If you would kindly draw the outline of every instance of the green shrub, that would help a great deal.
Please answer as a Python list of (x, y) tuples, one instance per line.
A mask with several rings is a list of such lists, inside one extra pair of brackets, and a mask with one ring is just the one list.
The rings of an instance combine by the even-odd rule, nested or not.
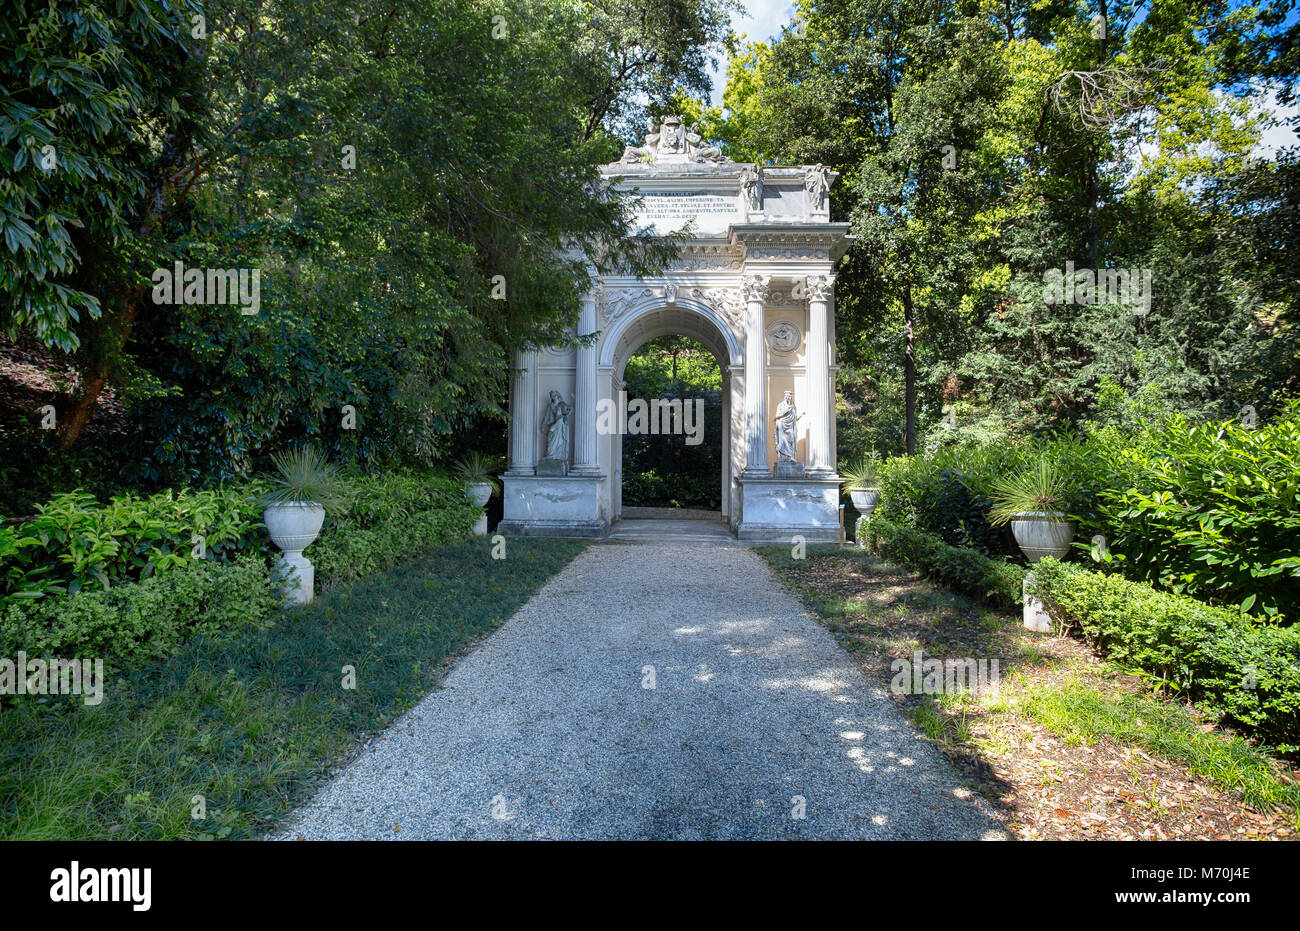
[(1021, 567), (987, 557), (975, 550), (950, 546), (932, 535), (878, 518), (861, 524), (864, 545), (873, 553), (896, 562), (912, 566), (925, 575), (938, 580), (953, 588), (1000, 607), (1009, 608), (1021, 601), (1024, 571)]
[(0, 615), (0, 656), (13, 657), (19, 649), (31, 656), (96, 657), (124, 660), (165, 656), (194, 635), (215, 636), (267, 624), (277, 605), (263, 559), (252, 554), (224, 564), (198, 559), (167, 573), (101, 590), (88, 589), (75, 596), (9, 604)]
[(0, 532), (0, 606), (54, 592), (76, 593), (88, 586), (105, 589), (126, 582), (139, 581), (192, 564), (201, 536), (203, 558), (223, 563), (246, 553), (264, 553), (268, 547), (254, 485), (239, 488), (198, 491), (168, 491), (145, 498), (126, 495), (113, 496), (106, 505), (82, 490), (60, 494), (37, 508), (37, 515)]
[(989, 556), (1022, 559), (1008, 527), (995, 525), (990, 518), (999, 486), (1037, 462), (1046, 462), (1071, 478), (1063, 506), (1072, 514), (1090, 509), (1092, 481), (1083, 477), (1088, 474), (1087, 453), (1081, 442), (1069, 436), (1029, 441), (1006, 442), (983, 447), (942, 448), (925, 457), (900, 457), (884, 463), (881, 469), (881, 497), (877, 512), (885, 520), (934, 534), (951, 546), (974, 548)]
[(1145, 584), (1046, 559), (1035, 566), (1032, 586), (1052, 616), (1067, 629), (1076, 629), (1114, 661), (1137, 672), (1160, 687), (1179, 690), (1199, 700), (1206, 709), (1252, 730), (1261, 739), (1277, 745), (1284, 752), (1300, 751), (1300, 628), (1264, 623), (1245, 615), (1238, 609), (1212, 606), (1185, 596), (1158, 591)]
[(351, 482), (354, 496), (349, 505), (337, 513), (327, 511), (327, 522), (319, 539), (308, 551), (321, 584), (335, 585), (389, 569), (404, 560), (418, 558), (436, 546), (467, 535), (481, 511), (466, 499), (462, 482), (439, 474), (398, 472), (364, 477)]
[(1122, 437), (1112, 430), (1099, 430), (1092, 445), (1095, 456), (1106, 460), (1114, 477), (1099, 493), (1096, 512), (1080, 521), (1081, 536), (1085, 541), (1097, 532), (1106, 536), (1111, 566), (1128, 577), (1220, 605), (1237, 605), (1258, 616), (1300, 618), (1300, 405), (1293, 405), (1272, 423), (1249, 429), (1232, 421), (1193, 426), (1174, 416), (1139, 437)]

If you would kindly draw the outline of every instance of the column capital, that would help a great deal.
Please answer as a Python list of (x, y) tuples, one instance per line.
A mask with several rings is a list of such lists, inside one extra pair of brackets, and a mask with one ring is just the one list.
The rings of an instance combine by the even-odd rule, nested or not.
[(765, 301), (770, 289), (771, 277), (766, 275), (752, 274), (745, 276), (742, 283), (742, 291), (746, 302)]
[(809, 275), (806, 280), (807, 297), (811, 301), (828, 301), (833, 292), (835, 276), (831, 275)]

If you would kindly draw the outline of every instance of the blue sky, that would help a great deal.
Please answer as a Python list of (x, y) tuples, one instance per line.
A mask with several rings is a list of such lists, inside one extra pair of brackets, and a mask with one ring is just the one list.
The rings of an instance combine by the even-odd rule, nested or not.
[[(746, 0), (746, 10), (732, 17), (732, 28), (738, 34), (746, 35), (749, 41), (769, 40), (791, 21), (794, 5), (790, 0)], [(725, 79), (725, 59), (715, 71), (712, 99), (712, 105), (720, 106)]]

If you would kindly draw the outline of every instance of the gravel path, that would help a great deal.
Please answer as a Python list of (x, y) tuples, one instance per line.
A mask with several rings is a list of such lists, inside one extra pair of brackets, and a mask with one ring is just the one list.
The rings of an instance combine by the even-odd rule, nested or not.
[[(1006, 836), (981, 802), (968, 797), (957, 774), (900, 714), (884, 691), (868, 683), (850, 658), (748, 548), (671, 543), (592, 546), (549, 582), (511, 620), (456, 666), (444, 683), (373, 742), (287, 823), (281, 838), (336, 839), (554, 838), (577, 839), (980, 839)], [(653, 666), (654, 688), (642, 687), (650, 672)]]

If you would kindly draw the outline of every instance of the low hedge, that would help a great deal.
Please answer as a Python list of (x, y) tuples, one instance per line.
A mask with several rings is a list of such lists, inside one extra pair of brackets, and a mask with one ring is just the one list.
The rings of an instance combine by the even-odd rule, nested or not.
[[(102, 506), (92, 496), (77, 492), (56, 496), (39, 516), (0, 536), (0, 576), (13, 584), (0, 590), (0, 656), (12, 657), (21, 650), (31, 657), (111, 658), (116, 664), (167, 655), (192, 636), (216, 636), (268, 623), (279, 606), (275, 579), (267, 566), (276, 556), (262, 525), (257, 482), (241, 488), (207, 492), (166, 492), (144, 500), (121, 496)], [(394, 472), (352, 479), (353, 494), (345, 507), (329, 512), (320, 537), (307, 552), (322, 586), (351, 582), (421, 556), (434, 547), (467, 534), (480, 511), (466, 500), (462, 483), (433, 472)], [(196, 529), (209, 533), (204, 558), (195, 558), (190, 538)]]
[(1163, 686), (1183, 691), (1211, 712), (1252, 730), (1259, 738), (1290, 754), (1300, 750), (1300, 628), (1276, 626), (1244, 615), (1239, 609), (1215, 607), (1188, 597), (1155, 590), (1148, 585), (1046, 559), (1036, 565), (1031, 585), (1054, 619), (1068, 629), (1075, 629), (1119, 664), (1138, 671)]
[(871, 553), (912, 566), (927, 576), (938, 580), (953, 588), (1002, 608), (1009, 608), (1021, 602), (1023, 595), (1024, 568), (987, 557), (972, 549), (951, 546), (929, 534), (874, 517), (859, 524), (863, 544)]
[(397, 472), (353, 480), (351, 499), (344, 509), (329, 514), (320, 538), (305, 552), (315, 566), (318, 580), (325, 585), (345, 583), (392, 568), (405, 560), (418, 558), (436, 546), (467, 535), (481, 511), (466, 499), (463, 482), (432, 472)]
[(419, 558), (435, 547), (467, 535), (482, 510), (462, 501), (453, 505), (393, 515), (371, 529), (351, 529), (321, 538), (306, 554), (312, 561), (322, 584), (335, 585), (352, 581), (389, 569), (406, 560)]
[(32, 657), (101, 658), (121, 661), (165, 656), (193, 635), (213, 636), (267, 625), (278, 604), (264, 561), (258, 556), (247, 556), (226, 564), (201, 559), (167, 573), (105, 589), (88, 589), (76, 596), (10, 603), (0, 615), (0, 656), (14, 658), (19, 650)]

